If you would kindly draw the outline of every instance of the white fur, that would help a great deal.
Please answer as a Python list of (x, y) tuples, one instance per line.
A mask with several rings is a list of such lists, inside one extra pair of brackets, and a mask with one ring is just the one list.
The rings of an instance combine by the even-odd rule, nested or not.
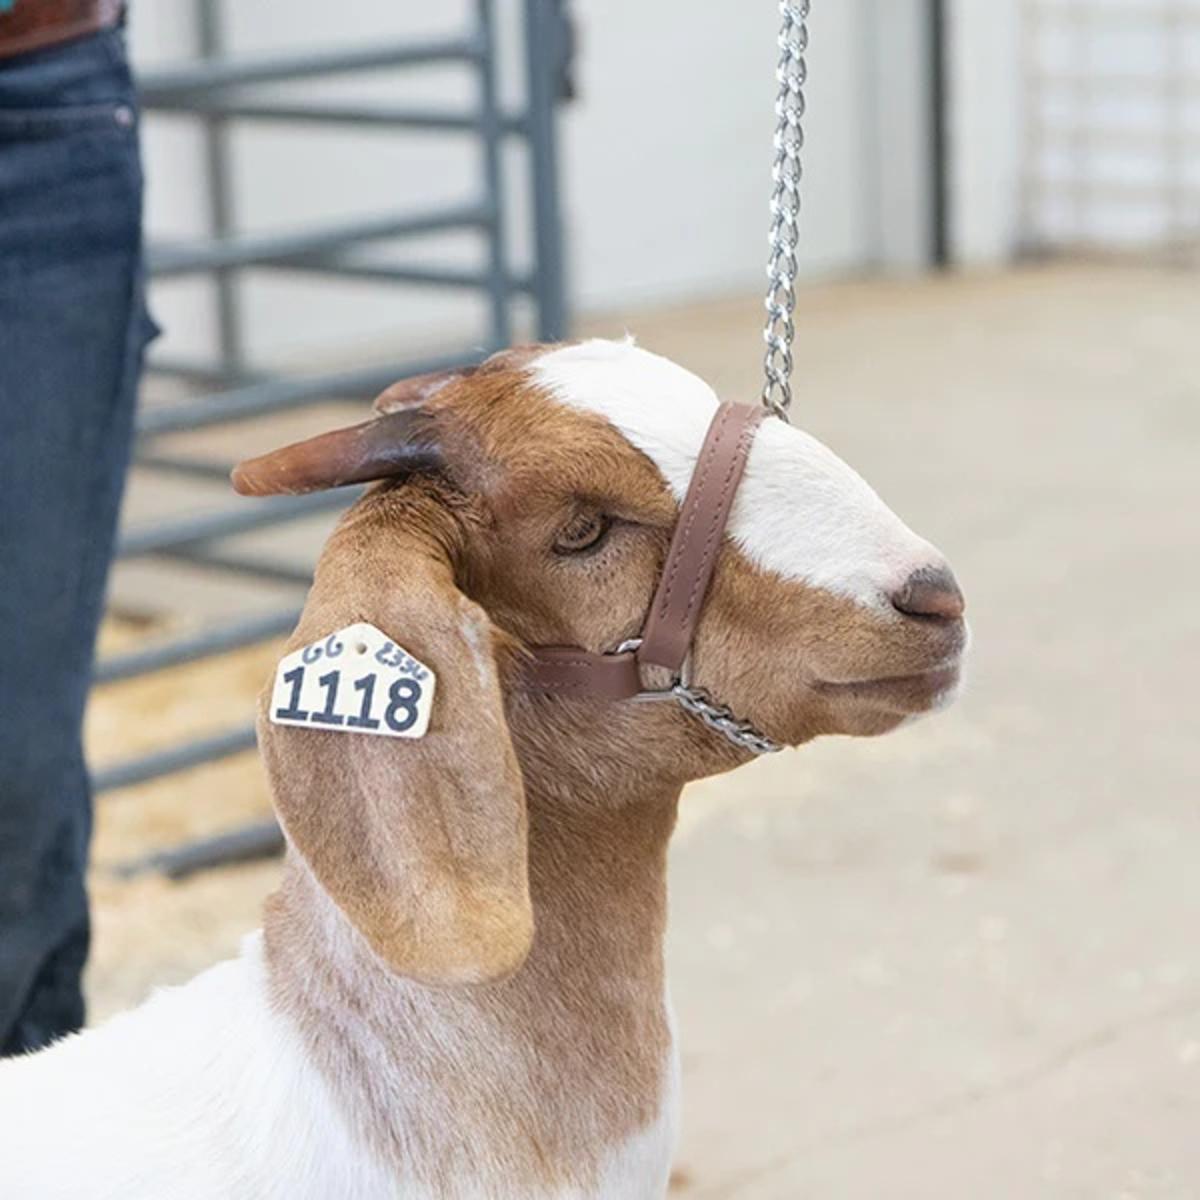
[(669, 990), (663, 995), (670, 1041), (664, 1088), (657, 1119), (646, 1129), (635, 1135), (614, 1153), (603, 1174), (597, 1200), (661, 1200), (667, 1193), (671, 1169), (677, 1146), (681, 1116), (681, 1075), (675, 1017)]
[(674, 1053), (668, 1077), (670, 1082), (659, 1117), (651, 1126), (630, 1138), (612, 1154), (603, 1172), (595, 1200), (663, 1200), (667, 1193), (671, 1167), (677, 1140), (678, 1089), (676, 1061)]
[[(865, 605), (882, 607), (913, 570), (942, 562), (941, 554), (905, 526), (858, 474), (815, 438), (781, 421), (767, 420), (756, 437), (728, 524), (734, 541), (752, 562), (787, 579), (818, 587)], [(535, 378), (563, 403), (602, 415), (656, 464), (678, 501), (684, 498), (701, 445), (719, 401), (708, 384), (678, 365), (631, 343), (595, 339), (551, 351), (531, 365)]]
[(269, 1005), (259, 936), (248, 938), (240, 957), (209, 969), (184, 986), (160, 991), (143, 1006), (85, 1034), (69, 1037), (42, 1054), (0, 1064), (0, 1196), (35, 1200), (325, 1200), (331, 1196), (353, 1200), (397, 1195), (393, 1186), (348, 1129), (315, 1067), (308, 1062), (298, 1035)]
[[(141, 1007), (36, 1055), (0, 1063), (0, 1196), (14, 1200), (348, 1200), (437, 1200), (425, 1188), (396, 1178), (355, 1135), (287, 1019), (270, 1008), (260, 934), (247, 938), (240, 957), (210, 968), (184, 986), (162, 990)], [(662, 1200), (675, 1143), (678, 1079), (675, 1047), (658, 1121), (614, 1150), (595, 1192), (570, 1191), (544, 1200)], [(482, 1179), (463, 1182), (478, 1200), (534, 1200), (532, 1192), (513, 1197)]]

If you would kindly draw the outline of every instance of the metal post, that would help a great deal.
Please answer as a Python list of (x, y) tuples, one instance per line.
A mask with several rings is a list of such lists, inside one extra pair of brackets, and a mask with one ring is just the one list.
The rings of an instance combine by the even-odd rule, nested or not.
[(493, 345), (506, 348), (512, 341), (507, 251), (506, 209), (501, 159), (504, 130), (498, 105), (496, 85), (496, 51), (492, 0), (477, 0), (477, 21), (483, 50), (479, 66), (479, 118), (483, 154), (484, 184), (490, 210), (488, 233), (488, 291), (490, 303)]
[[(204, 137), (205, 167), (209, 201), (209, 225), (212, 235), (223, 240), (233, 232), (234, 221), (228, 119), (220, 114), (202, 114)], [(216, 295), (220, 362), (226, 376), (232, 380), (240, 377), (245, 362), (238, 283), (234, 267), (221, 267), (214, 272)], [(194, 0), (195, 25), (198, 48), (204, 60), (220, 57), (224, 44), (220, 0)]]
[(1167, 208), (1165, 237), (1167, 260), (1179, 266), (1187, 265), (1186, 240), (1188, 229), (1188, 157), (1186, 136), (1188, 105), (1186, 86), (1188, 75), (1186, 28), (1182, 9), (1177, 3), (1166, 6), (1160, 15), (1166, 64), (1164, 87), (1165, 124), (1163, 152)]
[(928, 31), (930, 66), (929, 117), (931, 186), (930, 191), (930, 255), (933, 267), (943, 269), (950, 265), (950, 167), (949, 156), (948, 107), (950, 100), (946, 0), (928, 0)]
[(525, 0), (527, 100), (534, 229), (535, 261), (534, 272), (539, 340), (556, 341), (565, 336), (568, 326), (562, 253), (562, 225), (559, 205), (555, 107), (566, 49), (565, 20), (558, 0)]

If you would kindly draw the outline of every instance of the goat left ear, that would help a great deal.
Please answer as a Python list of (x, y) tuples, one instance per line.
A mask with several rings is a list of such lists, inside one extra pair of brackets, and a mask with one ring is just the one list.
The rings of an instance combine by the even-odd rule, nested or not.
[(235, 490), (242, 495), (299, 494), (437, 469), (442, 466), (435, 415), (424, 410), (424, 405), (442, 389), (473, 374), (475, 367), (464, 367), (400, 380), (381, 393), (374, 402), (377, 417), (361, 424), (321, 434), (239, 463), (230, 476)]
[(419, 409), (391, 412), (361, 424), (322, 434), (239, 463), (230, 475), (235, 490), (242, 495), (299, 494), (437, 469), (442, 465), (434, 416)]
[(260, 702), (259, 736), (277, 811), (289, 842), (327, 894), (385, 963), (399, 974), (430, 984), (475, 983), (503, 976), (521, 964), (531, 945), (533, 925), (527, 870), (527, 834), (523, 781), (507, 727), (495, 659), (496, 633), (483, 610), (462, 595), (455, 584), (447, 547), (454, 543), (453, 519), (429, 489), (413, 486), (373, 491), (347, 513), (322, 555), (302, 618), (287, 648), (292, 651), (361, 621), (374, 625), (434, 672), (436, 681), (430, 724), (421, 738), (404, 739), (277, 724), (270, 720), (270, 688)]

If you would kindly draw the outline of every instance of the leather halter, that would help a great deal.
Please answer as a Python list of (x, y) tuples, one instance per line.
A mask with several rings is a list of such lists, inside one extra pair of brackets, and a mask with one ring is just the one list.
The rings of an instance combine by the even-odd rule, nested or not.
[[(523, 686), (528, 690), (572, 697), (612, 701), (673, 695), (674, 688), (683, 682), (686, 663), (727, 525), (728, 518), (755, 434), (767, 411), (761, 407), (724, 403), (717, 409), (702, 445), (642, 632), (610, 653), (597, 654), (575, 646), (533, 647), (524, 669)], [(674, 686), (661, 690), (648, 689), (642, 684), (642, 666), (666, 668), (670, 673)]]

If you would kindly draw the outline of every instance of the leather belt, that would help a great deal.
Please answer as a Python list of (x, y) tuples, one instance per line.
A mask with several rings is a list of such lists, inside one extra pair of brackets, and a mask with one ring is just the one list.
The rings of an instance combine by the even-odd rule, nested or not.
[(643, 666), (666, 668), (675, 682), (681, 681), (723, 538), (727, 521), (755, 434), (767, 411), (761, 407), (722, 403), (711, 422), (682, 505), (658, 584), (641, 634), (610, 653), (597, 654), (578, 647), (550, 646), (532, 648), (525, 666), (522, 685), (528, 690), (592, 699), (619, 700), (650, 694), (641, 681)]
[(123, 0), (17, 0), (14, 8), (0, 14), (0, 59), (36, 51), (115, 26), (120, 22), (124, 7)]

